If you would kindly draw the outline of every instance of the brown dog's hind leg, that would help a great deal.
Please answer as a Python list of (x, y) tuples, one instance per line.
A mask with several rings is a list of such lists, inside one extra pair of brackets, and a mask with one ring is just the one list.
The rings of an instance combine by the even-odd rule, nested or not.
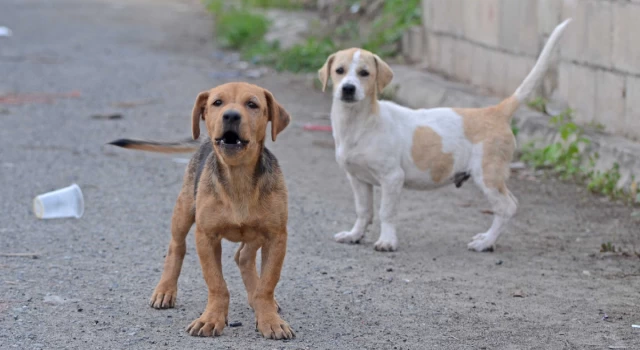
[(190, 324), (186, 330), (191, 336), (217, 336), (221, 335), (226, 325), (228, 312), (229, 300), (229, 294), (226, 283), (223, 277), (221, 258), (222, 252), (221, 239), (210, 237), (196, 225), (195, 240), (196, 238), (196, 246), (204, 278), (208, 288), (208, 301), (205, 309), (201, 316)]
[(195, 215), (193, 211), (193, 198), (190, 194), (189, 190), (183, 189), (179, 195), (174, 208), (172, 219), (172, 236), (164, 264), (164, 269), (160, 281), (154, 291), (150, 300), (150, 306), (157, 309), (174, 308), (177, 295), (177, 284), (186, 250), (186, 237), (195, 219)]
[(295, 333), (287, 323), (277, 314), (279, 307), (274, 297), (274, 290), (280, 278), (281, 269), (283, 264), (286, 251), (287, 234), (285, 228), (285, 233), (277, 235), (266, 241), (262, 248), (262, 258), (261, 275), (253, 299), (253, 305), (256, 316), (256, 327), (265, 338), (278, 339), (290, 339), (295, 337)]
[(259, 278), (256, 267), (256, 260), (257, 250), (260, 248), (261, 244), (255, 241), (247, 243), (241, 243), (235, 255), (234, 259), (240, 270), (241, 274), (247, 293), (249, 305), (253, 308), (253, 301), (254, 293), (259, 281)]

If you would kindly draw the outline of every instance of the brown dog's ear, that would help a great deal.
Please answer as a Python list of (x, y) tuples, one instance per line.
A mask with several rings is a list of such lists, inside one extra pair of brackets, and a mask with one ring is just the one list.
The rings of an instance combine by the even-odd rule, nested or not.
[(376, 80), (377, 78), (377, 84), (378, 92), (380, 92), (392, 81), (393, 77), (393, 73), (391, 69), (386, 62), (383, 61), (379, 56), (374, 54), (375, 64), (376, 62), (377, 75)]
[(322, 91), (325, 92), (330, 75), (332, 63), (333, 63), (335, 56), (335, 54), (331, 54), (328, 58), (323, 66), (318, 72), (319, 79), (322, 83)]
[(271, 123), (271, 131), (272, 141), (276, 141), (277, 135), (287, 127), (290, 122), (290, 116), (288, 112), (277, 102), (272, 94), (267, 90), (265, 90), (265, 94), (267, 102), (267, 107), (268, 119)]
[(209, 96), (209, 91), (205, 91), (198, 94), (192, 112), (192, 136), (194, 140), (198, 140), (200, 133), (200, 127), (199, 125), (201, 117), (204, 121), (204, 114), (205, 106)]

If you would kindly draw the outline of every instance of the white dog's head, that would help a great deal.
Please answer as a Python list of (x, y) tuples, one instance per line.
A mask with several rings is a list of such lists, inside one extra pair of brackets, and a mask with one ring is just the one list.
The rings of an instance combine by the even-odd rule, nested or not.
[(359, 102), (368, 97), (374, 100), (377, 99), (377, 94), (385, 88), (391, 81), (393, 77), (393, 73), (389, 66), (381, 59), (376, 55), (368, 51), (358, 48), (352, 48), (336, 52), (329, 57), (322, 68), (318, 71), (319, 77), (325, 91), (330, 76), (333, 84), (333, 93), (334, 99), (347, 103), (354, 103)]

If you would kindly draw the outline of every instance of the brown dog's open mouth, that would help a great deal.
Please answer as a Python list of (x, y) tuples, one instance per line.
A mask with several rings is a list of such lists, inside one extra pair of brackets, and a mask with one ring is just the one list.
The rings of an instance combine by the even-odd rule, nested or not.
[(215, 139), (217, 145), (227, 148), (237, 149), (245, 147), (249, 141), (242, 140), (238, 134), (234, 131), (229, 130), (225, 132), (221, 137)]

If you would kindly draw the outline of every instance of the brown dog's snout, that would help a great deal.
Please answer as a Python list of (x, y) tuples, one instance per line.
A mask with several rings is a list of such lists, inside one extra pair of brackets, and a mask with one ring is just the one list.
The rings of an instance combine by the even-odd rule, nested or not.
[(238, 111), (234, 110), (229, 110), (223, 113), (223, 122), (225, 126), (230, 126), (237, 125), (240, 123), (241, 119), (241, 115)]

